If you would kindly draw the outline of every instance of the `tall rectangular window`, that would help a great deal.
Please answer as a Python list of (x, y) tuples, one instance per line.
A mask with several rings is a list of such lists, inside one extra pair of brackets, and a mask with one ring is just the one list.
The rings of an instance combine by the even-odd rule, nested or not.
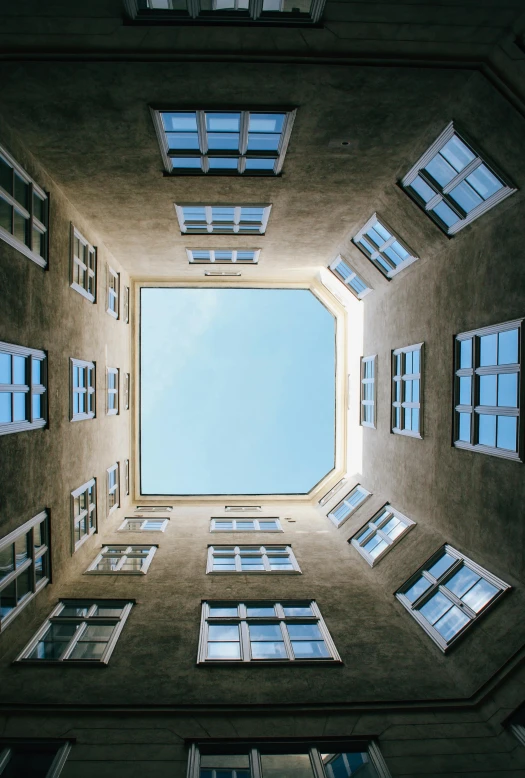
[(352, 240), (371, 262), (389, 279), (393, 277), (418, 259), (418, 258), (396, 234), (393, 230), (389, 227), (374, 213), (368, 221), (356, 234)]
[(76, 551), (84, 542), (88, 537), (97, 531), (97, 508), (96, 479), (93, 478), (71, 493), (72, 546), (72, 552)]
[(70, 392), (71, 421), (76, 421), (95, 418), (96, 413), (96, 404), (95, 406), (96, 395), (95, 363), (71, 358), (70, 361), (70, 374), (71, 388)]
[(148, 24), (176, 24), (185, 23), (209, 25), (215, 23), (233, 25), (256, 25), (261, 23), (266, 26), (309, 26), (320, 21), (326, 0), (264, 0), (260, 3), (255, 0), (125, 0), (125, 6), (129, 17), (137, 23)]
[(130, 373), (126, 373), (124, 377), (124, 410), (129, 410), (130, 404)]
[(47, 361), (45, 352), (16, 345), (0, 342), (0, 435), (13, 433), (40, 428), (46, 426), (47, 412)]
[(13, 158), (0, 145), (0, 238), (32, 260), (41, 267), (46, 267), (48, 259), (48, 196)]
[(120, 288), (120, 274), (118, 273), (108, 266), (107, 269), (107, 294), (106, 309), (107, 313), (117, 319), (119, 318)]
[(0, 633), (11, 622), (37, 593), (49, 583), (50, 572), (49, 519), (47, 511), (43, 511), (0, 540)]
[(18, 738), (11, 740), (7, 738), (0, 738), (0, 777), (5, 778), (16, 778), (20, 776), (24, 778), (59, 778), (72, 746), (71, 742), (63, 740), (45, 740), (41, 738), (22, 741)]
[(465, 138), (459, 134), (451, 122), (437, 139), (401, 181), (401, 185), (412, 198), (438, 225), (448, 235), (455, 234), (464, 227), (516, 191), (493, 166), (488, 164)]
[(414, 522), (387, 504), (351, 539), (351, 543), (363, 557), (372, 567), (411, 529), (415, 526)]
[(267, 545), (265, 546), (208, 546), (208, 554), (207, 573), (297, 573), (301, 572), (290, 545)]
[(237, 532), (254, 531), (277, 532), (281, 532), (282, 528), (279, 519), (274, 518), (262, 519), (225, 519), (211, 518), (210, 532)]
[(369, 497), (371, 493), (358, 484), (347, 494), (345, 498), (332, 509), (328, 514), (328, 518), (338, 527), (348, 520), (351, 514)]
[(393, 433), (422, 438), (423, 427), (422, 422), (422, 396), (423, 344), (415, 345), (392, 350), (392, 415), (391, 424)]
[(107, 415), (115, 415), (119, 413), (119, 368), (111, 368), (107, 367)]
[(257, 264), (259, 257), (260, 249), (186, 249), (189, 262), (195, 264)]
[(332, 272), (352, 293), (358, 299), (362, 299), (372, 290), (358, 275), (351, 267), (347, 261), (339, 255), (329, 267)]
[(204, 602), (202, 608), (201, 631), (198, 660), (199, 664), (211, 662), (248, 662), (341, 661), (315, 602), (316, 601), (290, 601)]
[(96, 282), (97, 260), (96, 248), (91, 245), (75, 227), (71, 224), (71, 258), (70, 262), (71, 270), (71, 279), (70, 286), (91, 302), (94, 303), (96, 299)]
[(158, 546), (152, 545), (113, 545), (109, 546), (104, 546), (91, 564), (86, 572), (92, 574), (109, 574), (132, 575), (141, 575), (146, 574)]
[(213, 205), (191, 204), (176, 204), (175, 207), (182, 234), (228, 234), (232, 235), (239, 234), (264, 234), (270, 213), (271, 205), (237, 205), (221, 204)]
[(513, 321), (459, 334), (455, 339), (454, 422), (454, 445), (458, 448), (470, 449), (478, 452), (523, 461), (523, 432), (520, 422), (520, 410), (524, 389), (521, 378), (522, 348), (522, 331), (523, 319)]
[(120, 506), (120, 486), (119, 463), (116, 463), (107, 470), (107, 514), (110, 514)]
[(361, 357), (361, 376), (360, 419), (361, 425), (373, 428), (376, 428), (376, 384), (377, 362), (377, 355), (367, 357)]

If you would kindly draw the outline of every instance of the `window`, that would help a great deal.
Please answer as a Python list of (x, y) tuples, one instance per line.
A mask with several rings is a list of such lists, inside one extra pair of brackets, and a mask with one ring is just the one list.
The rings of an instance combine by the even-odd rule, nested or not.
[(346, 485), (346, 479), (343, 478), (338, 482), (319, 500), (318, 505), (322, 506), (326, 505), (336, 493)]
[(116, 272), (109, 266), (107, 268), (107, 313), (117, 319), (119, 318), (119, 307), (120, 285), (120, 274)]
[(119, 368), (111, 368), (107, 367), (107, 415), (115, 415), (119, 413)]
[(367, 357), (361, 357), (361, 388), (360, 411), (360, 422), (362, 426), (376, 428), (376, 386), (375, 379), (377, 371), (377, 355)]
[(357, 299), (361, 299), (373, 290), (365, 283), (342, 257), (338, 256), (334, 262), (330, 265), (330, 269), (339, 280), (346, 286), (347, 286)]
[(525, 704), (522, 704), (509, 718), (504, 725), (509, 728), (513, 735), (517, 738), (521, 745), (525, 746)]
[(135, 512), (155, 513), (160, 512), (172, 512), (172, 506), (137, 506)]
[(365, 255), (387, 278), (391, 278), (414, 262), (418, 258), (396, 234), (393, 230), (377, 217), (374, 213), (367, 223), (357, 233), (352, 240)]
[(370, 492), (358, 485), (347, 494), (345, 498), (332, 509), (328, 514), (328, 518), (339, 528), (359, 506), (362, 503), (370, 496)]
[(96, 408), (95, 404), (96, 394), (96, 387), (95, 364), (91, 362), (70, 358), (71, 396), (70, 400), (71, 406), (71, 421), (77, 421), (94, 418), (96, 414)]
[(47, 364), (46, 355), (43, 351), (31, 349), (16, 345), (0, 342), (0, 435), (13, 433), (40, 428), (46, 426), (47, 408), (46, 396), (47, 374)]
[(454, 445), (458, 448), (468, 449), (482, 453), (518, 460), (522, 460), (522, 431), (520, 427), (520, 400), (523, 390), (521, 379), (522, 319), (459, 334), (455, 340), (454, 425)]
[(152, 519), (136, 518), (127, 517), (118, 529), (119, 532), (130, 532), (157, 531), (164, 532), (168, 526), (169, 518)]
[(230, 234), (264, 234), (270, 213), (271, 205), (242, 205), (238, 206), (228, 205), (216, 205), (184, 204), (175, 206), (182, 234), (205, 234), (209, 233)]
[(96, 298), (96, 277), (97, 259), (96, 248), (89, 243), (73, 225), (71, 225), (71, 287), (77, 291), (93, 304)]
[(112, 545), (110, 546), (104, 546), (86, 572), (92, 574), (146, 574), (158, 546), (140, 546)]
[(98, 527), (97, 520), (97, 510), (96, 479), (95, 477), (71, 493), (72, 536), (73, 540), (72, 547), (72, 553), (80, 547), (89, 536), (96, 532)]
[(444, 545), (396, 594), (397, 598), (443, 651), (447, 650), (473, 622), (479, 618), (510, 586), (494, 576), (448, 545)]
[(190, 263), (199, 264), (203, 263), (228, 264), (232, 263), (241, 264), (249, 263), (254, 264), (258, 262), (260, 251), (259, 249), (220, 249), (213, 250), (203, 249), (186, 249)]
[(392, 433), (422, 438), (422, 417), (421, 413), (422, 393), (422, 372), (423, 344), (396, 349), (392, 353)]
[[(0, 540), (0, 632), (4, 629), (36, 594), (50, 582), (49, 520), (47, 512), (43, 511), (33, 518)], [(0, 765), (1, 763), (1, 746), (0, 748)]]
[(0, 146), (0, 238), (22, 253), (41, 267), (46, 267), (48, 258), (48, 196), (28, 175), (20, 165)]
[(237, 531), (257, 531), (278, 532), (282, 531), (281, 525), (279, 519), (275, 518), (265, 519), (229, 519), (227, 520), (212, 518), (210, 532), (224, 531), (228, 532)]
[(125, 373), (124, 390), (124, 409), (129, 411), (130, 403), (130, 373)]
[(208, 556), (207, 573), (297, 573), (301, 572), (294, 555), (291, 546), (285, 545), (281, 546), (208, 546)]
[(216, 22), (232, 24), (258, 24), (281, 26), (289, 25), (294, 26), (311, 25), (320, 21), (326, 0), (264, 0), (260, 4), (252, 0), (125, 0), (125, 6), (130, 18), (138, 23), (173, 23), (212, 24)]
[(17, 778), (17, 776), (24, 776), (24, 778), (59, 778), (71, 748), (71, 743), (66, 741), (46, 740), (39, 738), (33, 741), (29, 740), (5, 740), (1, 738), (0, 743), (0, 775), (4, 778)]
[(107, 470), (107, 484), (108, 506), (107, 513), (110, 514), (120, 506), (120, 501), (119, 464), (117, 463)]
[(126, 496), (130, 494), (130, 463), (129, 459), (125, 459), (125, 492)]
[(134, 602), (129, 600), (65, 600), (60, 601), (48, 618), (16, 660), (20, 662), (82, 662), (107, 664)]
[(224, 512), (239, 512), (244, 513), (259, 512), (262, 510), (262, 506), (258, 506), (254, 505), (255, 506), (228, 505), (224, 507)]
[(372, 567), (409, 531), (415, 526), (414, 522), (387, 504), (351, 539), (351, 543)]
[(401, 185), (420, 207), (449, 235), (453, 235), (501, 201), (516, 191), (504, 181), (503, 177), (484, 161), (469, 142), (458, 134), (451, 122), (444, 131), (402, 180)]
[(124, 289), (123, 302), (124, 312), (123, 317), (125, 323), (129, 323), (130, 319), (130, 291), (129, 287), (125, 286)]
[(340, 661), (339, 657), (315, 601), (287, 601), (279, 602), (262, 601), (228, 602), (203, 602), (199, 655), (198, 662), (236, 662), (265, 661), (271, 662), (310, 661)]

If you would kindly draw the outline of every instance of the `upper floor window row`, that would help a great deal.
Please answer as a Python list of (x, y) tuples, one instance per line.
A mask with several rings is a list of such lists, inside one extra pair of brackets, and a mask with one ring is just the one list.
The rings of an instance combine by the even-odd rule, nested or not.
[(226, 234), (264, 234), (270, 213), (271, 205), (222, 205), (180, 204), (175, 206), (181, 232), (188, 234), (205, 234), (209, 233)]
[(374, 213), (367, 223), (354, 236), (353, 241), (367, 257), (387, 278), (391, 278), (417, 260), (418, 258), (398, 236)]
[(0, 435), (40, 428), (46, 426), (47, 410), (46, 394), (47, 388), (47, 365), (46, 354), (42, 351), (11, 344), (0, 342)]
[(203, 111), (151, 110), (159, 142), (165, 169), (168, 174), (253, 175), (278, 175), (281, 171), (296, 111), (261, 112), (257, 111)]
[(464, 227), (516, 191), (492, 166), (488, 164), (467, 140), (458, 133), (451, 122), (443, 132), (401, 181), (401, 186), (449, 236), (455, 234)]
[(351, 267), (347, 261), (339, 255), (330, 266), (330, 269), (334, 274), (352, 293), (357, 299), (361, 299), (373, 290), (363, 280)]
[(188, 259), (190, 263), (198, 264), (203, 263), (228, 264), (232, 263), (239, 264), (244, 264), (249, 263), (254, 264), (258, 262), (260, 250), (256, 249), (217, 249), (213, 250), (203, 249), (187, 249)]
[(91, 302), (95, 303), (96, 297), (97, 250), (83, 236), (72, 224), (71, 227), (71, 279), (70, 286)]
[(0, 146), (0, 238), (21, 252), (41, 267), (46, 267), (48, 258), (48, 196), (4, 149)]
[(328, 514), (328, 518), (339, 528), (350, 516), (371, 494), (364, 487), (357, 485), (347, 494), (345, 498), (334, 507)]
[(125, 0), (125, 6), (131, 19), (143, 23), (198, 23), (211, 24), (215, 23), (244, 24), (261, 23), (267, 25), (282, 26), (286, 25), (297, 26), (315, 24), (320, 20), (326, 0), (261, 0), (209, 0)]

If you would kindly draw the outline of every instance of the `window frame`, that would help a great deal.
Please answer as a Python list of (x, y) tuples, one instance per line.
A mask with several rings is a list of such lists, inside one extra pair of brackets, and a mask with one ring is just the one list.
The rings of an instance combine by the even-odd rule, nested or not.
[[(70, 421), (73, 422), (92, 419), (96, 417), (96, 363), (74, 358), (70, 358)], [(74, 408), (75, 407), (74, 398), (76, 393), (85, 395), (86, 399), (86, 409), (92, 404), (92, 411), (88, 411), (75, 413)], [(74, 387), (74, 375), (75, 367), (84, 370), (84, 387)], [(90, 375), (92, 370), (92, 384), (89, 383)]]
[[(243, 533), (248, 532), (282, 532), (284, 531), (278, 517), (266, 517), (256, 518), (250, 517), (235, 519), (237, 518), (231, 518), (212, 517), (210, 521), (210, 532), (239, 532)], [(278, 529), (260, 529), (260, 521), (272, 521), (276, 523)], [(246, 521), (253, 521), (254, 525), (253, 529), (237, 529), (237, 522), (244, 522)], [(216, 529), (216, 521), (223, 522), (232, 522), (232, 529)]]
[(130, 493), (130, 460), (126, 458), (125, 463), (125, 493), (127, 497)]
[(130, 373), (124, 373), (124, 379), (123, 402), (124, 410), (129, 410), (130, 406), (130, 397), (131, 377)]
[(346, 478), (342, 478), (318, 501), (318, 505), (322, 507), (327, 504), (335, 494), (345, 486), (346, 486), (348, 482)]
[[(140, 533), (145, 532), (165, 532), (169, 523), (169, 518), (163, 517), (153, 518), (131, 517), (126, 517), (118, 528), (117, 532), (127, 532), (125, 533), (136, 532)], [(145, 528), (145, 524), (150, 521), (161, 521), (163, 522), (162, 526), (157, 529)], [(128, 529), (127, 526), (128, 522), (141, 522), (142, 526), (138, 529)]]
[[(95, 575), (145, 575), (148, 571), (154, 556), (158, 548), (158, 545), (142, 544), (111, 544), (102, 546), (99, 552), (84, 574)], [(97, 570), (96, 567), (103, 558), (117, 556), (108, 550), (118, 548), (123, 550), (118, 567), (113, 570)], [(123, 570), (121, 569), (127, 559), (137, 557), (143, 559), (144, 563), (140, 570)], [(146, 557), (134, 550), (138, 548), (145, 549), (150, 549)]]
[(249, 7), (246, 11), (236, 10), (222, 10), (201, 11), (199, 0), (188, 0), (188, 11), (169, 9), (139, 9), (138, 0), (124, 0), (124, 4), (129, 20), (135, 24), (180, 24), (213, 25), (217, 23), (233, 25), (283, 26), (302, 27), (319, 26), (326, 0), (312, 0), (310, 12), (299, 15), (290, 14), (291, 18), (286, 18), (287, 14), (282, 12), (262, 12), (262, 5), (255, 0), (249, 0)]
[[(108, 264), (106, 277), (107, 281), (106, 312), (111, 316), (117, 320), (120, 318), (120, 273), (116, 271)], [(114, 279), (114, 287), (112, 284), (112, 279)]]
[[(30, 419), (18, 421), (0, 422), (0, 435), (10, 434), (48, 427), (48, 405), (47, 396), (48, 392), (47, 385), (48, 374), (47, 369), (47, 353), (41, 350), (29, 348), (0, 341), (0, 353), (11, 355), (11, 378), (14, 379), (13, 357), (21, 356), (30, 359), (29, 363), (31, 372), (30, 382), (25, 384), (0, 384), (1, 390), (12, 395), (11, 406), (11, 416), (14, 417), (14, 394), (18, 392), (13, 391), (13, 387), (23, 388), (23, 393), (31, 399), (26, 401), (26, 414)], [(33, 399), (35, 395), (40, 395), (41, 418), (33, 419)], [(40, 377), (41, 383), (37, 384), (32, 382), (33, 368), (33, 360), (38, 360), (40, 364)], [(28, 364), (26, 360), (25, 371), (25, 380), (28, 380)], [(29, 414), (27, 411), (29, 404)]]
[[(200, 234), (254, 235), (264, 235), (266, 230), (272, 206), (271, 204), (251, 203), (252, 204), (244, 203), (240, 205), (233, 205), (229, 203), (218, 202), (211, 205), (204, 203), (191, 203), (184, 202), (180, 203), (174, 203), (175, 210), (179, 224), (181, 235)], [(188, 207), (205, 208), (206, 229), (197, 229), (189, 231), (185, 219), (183, 209)], [(258, 224), (254, 221), (250, 222), (241, 222), (242, 208), (263, 208), (262, 220), (258, 230), (252, 230), (245, 232), (241, 231), (240, 227), (244, 224)], [(215, 227), (212, 217), (212, 209), (221, 207), (232, 208), (234, 209), (233, 231), (219, 228), (221, 224), (227, 224), (227, 222), (215, 222), (219, 226)]]
[[(420, 258), (415, 253), (384, 220), (375, 213), (372, 216), (353, 237), (352, 241), (361, 252), (382, 274), (386, 278), (390, 280)], [(366, 236), (367, 230), (374, 226), (377, 222), (390, 233), (391, 237), (378, 247), (374, 246), (374, 242)], [(409, 255), (396, 266), (384, 253), (385, 249), (389, 248), (394, 242), (398, 242), (401, 246)], [(360, 242), (362, 239), (367, 240), (373, 250), (369, 253), (364, 245)], [(378, 259), (381, 257), (385, 263), (391, 267), (388, 272)]]
[[(437, 225), (447, 236), (452, 236), (499, 203), (517, 191), (487, 156), (477, 151), (477, 144), (472, 143), (466, 133), (458, 131), (452, 120), (438, 137), (417, 161), (400, 182), (400, 186), (406, 193)], [(483, 163), (493, 175), (500, 180), (503, 186), (491, 196), (463, 216), (461, 207), (447, 194)], [(469, 148), (475, 158), (446, 185), (440, 186), (424, 169), (454, 135)], [(458, 222), (449, 227), (432, 211), (440, 202), (444, 202), (459, 218)], [(436, 194), (427, 203), (412, 189), (411, 184), (419, 175)]]
[[(383, 507), (376, 512), (373, 517), (356, 532), (348, 542), (352, 545), (372, 568), (399, 542), (416, 526), (416, 522), (410, 519), (392, 506), (390, 503), (386, 503)], [(401, 522), (405, 524), (404, 530), (397, 536), (393, 540), (381, 529), (391, 520), (392, 516), (396, 518)], [(363, 547), (371, 540), (374, 535), (378, 536), (388, 544), (386, 548), (375, 557), (374, 557)], [(386, 511), (390, 514), (384, 519), (379, 526), (374, 524)], [(366, 529), (370, 529), (372, 533), (360, 542), (359, 536), (366, 532)]]
[[(391, 350), (391, 433), (420, 439), (424, 438), (423, 409), (424, 385), (423, 377), (424, 370), (424, 342)], [(403, 417), (404, 408), (419, 409), (419, 428), (417, 432), (396, 427), (396, 409), (400, 407), (400, 417)], [(396, 395), (395, 387), (398, 382), (401, 383), (401, 397), (403, 397), (403, 380), (419, 380), (419, 402), (401, 400), (399, 401), (395, 399)], [(405, 355), (415, 351), (419, 352), (419, 373), (404, 373), (403, 371), (406, 364), (406, 359)], [(402, 372), (397, 375), (396, 368), (396, 356), (401, 355), (401, 366)]]
[[(466, 631), (486, 613), (512, 587), (508, 584), (479, 565), (472, 560), (446, 543), (428, 559), (395, 593), (395, 597), (412, 616), (441, 650), (444, 654), (464, 635)], [(463, 564), (499, 590), (490, 601), (477, 613), (472, 610), (453, 593), (446, 589), (445, 584), (460, 568)], [(427, 602), (438, 592), (442, 594), (465, 614), (470, 620), (447, 642), (428, 620), (420, 614), (419, 608)], [(428, 571), (445, 553), (455, 558), (456, 562), (436, 579)], [(420, 577), (423, 577), (432, 585), (411, 603), (404, 594)]]
[[(31, 237), (31, 248), (5, 229), (0, 226), (0, 239), (21, 253), (43, 269), (47, 268), (49, 257), (49, 194), (44, 191), (25, 170), (7, 151), (4, 147), (0, 145), (0, 156), (13, 171), (13, 181), (15, 172), (28, 187), (28, 198), (29, 208), (25, 207), (15, 197), (0, 186), (0, 199), (5, 201), (13, 210), (17, 209), (26, 221), (26, 231)], [(44, 257), (32, 249), (35, 230), (44, 236)], [(44, 221), (39, 220), (34, 213), (34, 193), (43, 201), (43, 209)]]
[[(207, 248), (186, 248), (187, 255), (189, 263), (199, 265), (223, 264), (228, 265), (239, 264), (253, 265), (258, 264), (261, 249), (245, 248), (236, 249), (230, 248), (211, 249)], [(232, 260), (216, 259), (215, 252), (226, 252), (228, 251), (232, 252)], [(238, 260), (236, 255), (240, 252), (249, 252), (253, 252), (255, 257), (251, 260), (244, 259)], [(210, 253), (210, 259), (195, 259), (193, 254), (200, 251), (205, 251)]]
[[(360, 484), (356, 484), (345, 496), (342, 500), (341, 500), (328, 512), (327, 516), (336, 528), (340, 528), (352, 515), (357, 510), (370, 498), (372, 494)], [(345, 517), (339, 521), (334, 517), (334, 513), (341, 505), (347, 505), (349, 511)], [(364, 494), (363, 499), (355, 506), (348, 502), (348, 498), (358, 490)]]
[[(0, 618), (0, 635), (36, 595), (51, 582), (51, 545), (49, 511), (43, 510), (7, 535), (0, 539), (0, 551), (13, 545), (13, 570), (0, 580), (0, 592), (14, 583), (16, 597), (17, 580), (26, 570), (30, 570), (31, 587), (29, 592), (15, 606), (6, 616)], [(16, 541), (23, 536), (28, 536), (26, 543), (27, 557), (20, 565), (16, 566)], [(34, 528), (40, 524), (44, 525), (43, 531), (45, 541), (36, 551), (34, 543)], [(47, 557), (43, 563), (43, 575), (40, 581), (36, 581), (35, 562), (42, 558), (46, 553)]]
[[(453, 404), (452, 442), (454, 447), (501, 458), (524, 462), (524, 425), (521, 418), (521, 410), (525, 405), (525, 385), (522, 374), (522, 365), (524, 353), (523, 337), (524, 335), (523, 318), (484, 327), (458, 334), (454, 339)], [(516, 451), (459, 440), (459, 413), (471, 413), (470, 436), (472, 442), (478, 438), (479, 416), (483, 414), (477, 408), (490, 411), (490, 415), (503, 416), (513, 416), (517, 417)], [(460, 377), (471, 377), (471, 401), (479, 398), (479, 379), (484, 375), (514, 374), (518, 375), (517, 407), (507, 406), (484, 406), (474, 402), (470, 405), (460, 404)], [(479, 365), (480, 349), (480, 337), (496, 334), (514, 329), (518, 329), (518, 363), (483, 367)], [(459, 368), (461, 342), (472, 338), (472, 368)]]
[[(378, 359), (377, 354), (370, 356), (360, 358), (360, 425), (369, 428), (376, 429), (377, 421), (377, 375)], [(365, 399), (364, 385), (372, 384), (373, 388), (373, 399), (369, 400)], [(373, 412), (372, 414), (373, 418), (371, 422), (365, 420), (364, 415), (364, 408), (372, 406)], [(370, 363), (373, 365), (373, 374), (372, 378), (365, 378), (365, 364)]]
[[(97, 487), (96, 478), (94, 477), (70, 493), (70, 498), (71, 528), (71, 534), (72, 542), (71, 553), (74, 554), (83, 544), (89, 537), (98, 532), (98, 512)], [(78, 516), (75, 512), (75, 499), (80, 497), (81, 494), (88, 491), (92, 486), (94, 490), (94, 501), (89, 503), (89, 507), (81, 511)], [(86, 527), (88, 531), (82, 535), (78, 541), (75, 540), (77, 526), (84, 517), (86, 520)]]
[(0, 738), (0, 776), (2, 775), (5, 768), (9, 763), (10, 754), (8, 752), (15, 749), (18, 746), (34, 746), (38, 748), (42, 751), (45, 746), (55, 746), (56, 750), (55, 756), (46, 774), (45, 778), (58, 778), (62, 772), (75, 739), (66, 741), (62, 740), (44, 739), (39, 738), (31, 739), (27, 738), (23, 739), (17, 738)]
[[(342, 283), (345, 288), (349, 290), (356, 299), (361, 300), (369, 294), (373, 290), (353, 268), (347, 260), (339, 254), (333, 262), (329, 265), (329, 269), (336, 278)], [(350, 271), (349, 275), (345, 280), (336, 272), (338, 266), (343, 265)], [(357, 279), (357, 281), (365, 287), (362, 291), (358, 291), (351, 286), (351, 282)]]
[[(70, 251), (70, 287), (76, 291), (93, 304), (96, 304), (97, 290), (97, 247), (93, 246), (71, 222)], [(78, 240), (81, 245), (86, 248), (88, 264), (86, 265), (81, 258), (76, 256), (75, 249), (75, 240)], [(77, 265), (83, 270), (86, 286), (82, 286), (75, 281), (75, 269)], [(89, 278), (93, 279), (93, 295), (89, 291)]]
[(123, 304), (123, 319), (124, 323), (129, 324), (130, 320), (130, 290), (129, 286), (124, 285)]
[[(107, 475), (106, 484), (107, 512), (107, 516), (111, 515), (116, 510), (120, 507), (120, 466), (119, 462), (117, 462), (106, 470)], [(110, 487), (110, 474), (116, 471), (116, 484)], [(116, 501), (114, 505), (110, 507), (111, 495), (114, 491), (116, 495)]]
[[(206, 574), (219, 575), (234, 575), (238, 574), (251, 575), (264, 575), (268, 574), (273, 575), (277, 574), (292, 575), (302, 574), (301, 570), (292, 549), (291, 544), (268, 545), (254, 545), (250, 544), (242, 545), (221, 545), (216, 544), (208, 546)], [(235, 563), (236, 569), (233, 571), (226, 571), (214, 570), (214, 551), (222, 549), (233, 549), (231, 556), (235, 556)], [(272, 570), (268, 558), (268, 553), (271, 555), (273, 549), (282, 549), (284, 546), (287, 551), (287, 559), (292, 565), (292, 570)], [(259, 553), (264, 566), (264, 570), (243, 570), (241, 564), (241, 557), (242, 551), (251, 550), (256, 553)]]
[[(120, 369), (116, 368), (106, 367), (106, 415), (118, 415), (120, 412)], [(110, 388), (109, 383), (109, 375), (116, 375), (115, 388)], [(115, 395), (115, 408), (110, 408), (110, 396)]]

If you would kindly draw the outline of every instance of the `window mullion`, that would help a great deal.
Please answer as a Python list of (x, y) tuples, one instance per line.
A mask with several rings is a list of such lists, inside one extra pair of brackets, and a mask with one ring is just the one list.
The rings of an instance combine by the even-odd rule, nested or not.
[(250, 645), (248, 624), (245, 618), (241, 618), (239, 626), (240, 638), (241, 657), (242, 661), (247, 662), (251, 661)]
[(85, 632), (88, 626), (86, 621), (84, 620), (79, 628), (75, 632), (71, 638), (65, 650), (61, 656), (59, 661), (63, 661), (69, 658), (80, 638)]
[(449, 194), (451, 190), (461, 183), (462, 181), (482, 164), (482, 159), (478, 157), (473, 160), (448, 183), (443, 186), (442, 190), (443, 194)]
[(279, 623), (280, 623), (281, 633), (282, 633), (286, 652), (290, 661), (296, 661), (293, 652), (291, 641), (288, 632), (285, 619), (281, 619)]

